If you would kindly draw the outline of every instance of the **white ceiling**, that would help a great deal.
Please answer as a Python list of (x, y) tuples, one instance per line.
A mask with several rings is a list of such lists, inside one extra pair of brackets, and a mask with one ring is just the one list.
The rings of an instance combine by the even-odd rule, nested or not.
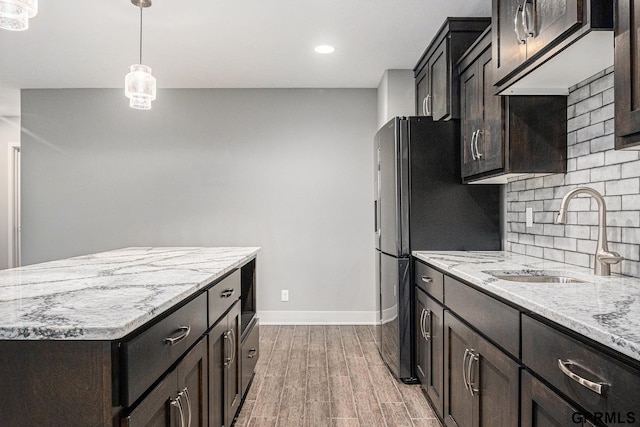
[[(446, 16), (490, 16), (491, 0), (170, 0), (153, 0), (153, 7), (143, 10), (144, 26), (143, 64), (151, 66), (160, 88), (352, 87), (377, 88), (384, 69), (408, 69), (413, 67)], [(39, 14), (31, 20), (29, 30), (21, 32), (0, 31), (0, 115), (19, 115), (19, 88), (122, 88), (128, 66), (138, 62), (139, 10), (127, 0), (40, 0)], [(318, 44), (331, 44), (337, 48), (334, 54), (321, 56), (312, 50)]]

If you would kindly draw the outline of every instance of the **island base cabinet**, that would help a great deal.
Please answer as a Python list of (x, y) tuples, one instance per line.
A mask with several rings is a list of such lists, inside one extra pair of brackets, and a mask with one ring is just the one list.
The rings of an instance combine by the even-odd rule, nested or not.
[(188, 352), (173, 370), (169, 372), (155, 388), (133, 408), (129, 415), (121, 420), (121, 427), (182, 427), (186, 426), (201, 427), (206, 426), (208, 404), (207, 395), (207, 343), (203, 338), (192, 350)]
[(416, 315), (416, 373), (423, 389), (426, 393), (439, 416), (443, 416), (444, 374), (444, 367), (443, 360), (444, 356), (443, 337), (443, 307), (416, 286)]
[(230, 426), (240, 405), (241, 399), (241, 373), (239, 360), (240, 352), (240, 320), (241, 316), (240, 303), (236, 302), (225, 316), (221, 318), (208, 333), (209, 349), (209, 427)]
[(244, 398), (253, 379), (257, 362), (259, 357), (259, 324), (257, 318), (255, 318), (256, 320), (252, 322), (241, 344), (241, 373), (242, 371), (241, 384), (242, 396)]
[(467, 326), (448, 311), (444, 311), (445, 349), (444, 420), (447, 426), (458, 427), (476, 426), (493, 427), (509, 427), (518, 425), (519, 411), (519, 368), (518, 364)]

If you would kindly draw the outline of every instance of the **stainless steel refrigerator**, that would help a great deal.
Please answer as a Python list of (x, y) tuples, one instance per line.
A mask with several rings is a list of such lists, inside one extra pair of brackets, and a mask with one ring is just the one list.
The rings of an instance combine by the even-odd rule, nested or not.
[(378, 348), (385, 362), (397, 377), (406, 382), (415, 382), (414, 365), (413, 296), (411, 254), (412, 250), (497, 250), (501, 249), (500, 226), (500, 190), (498, 185), (462, 185), (460, 172), (459, 121), (434, 122), (428, 117), (397, 118), (388, 122), (376, 133), (374, 146), (375, 170), (375, 203), (376, 278), (379, 298)]

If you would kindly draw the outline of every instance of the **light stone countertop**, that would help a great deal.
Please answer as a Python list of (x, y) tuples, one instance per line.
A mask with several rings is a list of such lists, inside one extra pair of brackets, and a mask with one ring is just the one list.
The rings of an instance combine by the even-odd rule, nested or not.
[(260, 247), (135, 247), (82, 256), (0, 271), (0, 340), (112, 340), (121, 338), (230, 271), (246, 263), (257, 254)]
[[(501, 251), (492, 252), (472, 251), (420, 251), (412, 253), (415, 257), (478, 287), (606, 346), (631, 358), (640, 361), (640, 279), (626, 276), (615, 275), (609, 276), (595, 276), (593, 270), (562, 263)], [(510, 274), (526, 274), (531, 270), (540, 270), (582, 280), (586, 283), (526, 283), (501, 280), (486, 272), (504, 271)]]

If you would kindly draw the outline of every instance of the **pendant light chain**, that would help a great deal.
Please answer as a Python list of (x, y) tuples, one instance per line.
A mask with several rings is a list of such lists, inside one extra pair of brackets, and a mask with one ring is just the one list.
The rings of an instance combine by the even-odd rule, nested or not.
[(142, 64), (142, 54), (143, 34), (143, 8), (141, 3), (140, 8), (140, 38), (139, 45), (140, 43), (139, 50), (139, 64)]

